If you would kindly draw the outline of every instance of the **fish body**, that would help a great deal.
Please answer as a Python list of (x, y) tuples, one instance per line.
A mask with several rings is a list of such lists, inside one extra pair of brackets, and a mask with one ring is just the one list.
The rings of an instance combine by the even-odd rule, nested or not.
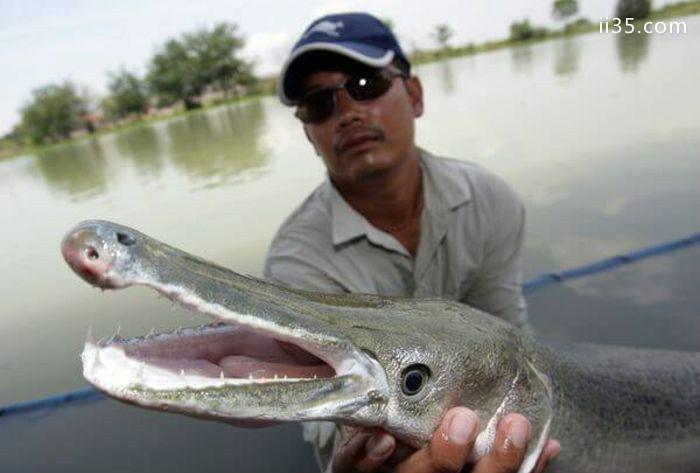
[(181, 305), (214, 318), (215, 324), (123, 340), (87, 341), (82, 355), (84, 376), (99, 389), (120, 400), (146, 407), (250, 426), (283, 421), (328, 420), (347, 425), (380, 427), (416, 449), (426, 444), (448, 408), (463, 405), (475, 411), (481, 422), (472, 460), (477, 460), (491, 449), (499, 419), (511, 412), (519, 412), (531, 420), (533, 436), (520, 472), (530, 472), (549, 437), (558, 438), (563, 448), (550, 470), (583, 473), (606, 472), (700, 472), (700, 354), (581, 344), (558, 345), (540, 341), (489, 315), (459, 303), (433, 299), (413, 299), (367, 295), (327, 295), (282, 287), (235, 273), (160, 242), (130, 228), (104, 221), (86, 221), (73, 228), (62, 241), (62, 253), (73, 270), (92, 285), (108, 290), (137, 285), (148, 286)]

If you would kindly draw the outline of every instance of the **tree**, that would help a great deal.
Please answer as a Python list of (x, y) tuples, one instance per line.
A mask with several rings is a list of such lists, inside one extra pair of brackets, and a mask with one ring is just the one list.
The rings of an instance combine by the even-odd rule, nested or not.
[(172, 39), (167, 42), (162, 50), (152, 58), (147, 79), (148, 83), (162, 104), (169, 104), (179, 100), (183, 101), (187, 109), (199, 107), (199, 98), (207, 87), (217, 88), (227, 94), (240, 84), (249, 84), (252, 80), (251, 65), (235, 56), (244, 44), (243, 38), (238, 35), (236, 24), (222, 23), (210, 30), (204, 29), (184, 35), (179, 39)]
[(179, 100), (183, 101), (187, 109), (197, 108), (198, 104), (196, 99), (204, 90), (205, 84), (198, 73), (194, 54), (189, 55), (182, 41), (171, 38), (165, 45), (162, 50), (152, 58), (147, 80), (153, 92), (158, 96), (160, 105), (169, 105)]
[(123, 118), (131, 114), (142, 114), (146, 112), (148, 108), (148, 98), (145, 85), (136, 75), (122, 69), (118, 72), (109, 74), (109, 80), (108, 87), (110, 92), (110, 96), (102, 101), (101, 107), (104, 114), (113, 118)]
[(511, 39), (518, 40), (518, 41), (530, 39), (533, 35), (533, 29), (530, 24), (528, 19), (524, 19), (523, 21), (519, 22), (513, 22), (510, 27), (510, 33)]
[(651, 0), (618, 0), (614, 17), (623, 19), (628, 18), (641, 19), (647, 17), (651, 10)]
[(198, 66), (202, 70), (206, 84), (214, 86), (228, 95), (237, 85), (250, 83), (252, 78), (251, 65), (236, 57), (236, 53), (244, 46), (244, 40), (237, 32), (237, 25), (228, 23), (220, 23), (210, 31), (203, 29), (189, 35), (185, 35), (185, 44), (187, 49), (196, 53), (199, 62)]
[(517, 41), (523, 41), (531, 39), (540, 38), (547, 36), (547, 29), (542, 27), (535, 27), (531, 25), (528, 19), (525, 19), (520, 22), (513, 22), (510, 27), (510, 39)]
[(449, 40), (453, 37), (453, 32), (451, 28), (446, 24), (440, 24), (435, 26), (435, 29), (433, 33), (433, 36), (436, 40), (443, 50), (449, 49)]
[(22, 118), (22, 133), (29, 138), (32, 143), (41, 144), (49, 141), (53, 142), (70, 137), (71, 133), (85, 126), (84, 118), (87, 112), (87, 100), (78, 94), (74, 85), (67, 81), (59, 85), (52, 84), (34, 90), (32, 101), (21, 110)]
[(577, 0), (554, 0), (552, 12), (553, 17), (557, 20), (564, 20), (569, 17), (576, 14), (578, 10)]

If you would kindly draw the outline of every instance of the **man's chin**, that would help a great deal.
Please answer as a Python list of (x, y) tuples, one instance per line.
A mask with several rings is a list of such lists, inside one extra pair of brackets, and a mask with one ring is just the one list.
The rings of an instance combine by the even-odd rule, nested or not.
[(348, 161), (346, 171), (342, 176), (345, 180), (358, 182), (377, 179), (388, 175), (396, 170), (397, 164), (392, 160), (375, 153), (368, 152), (359, 154), (346, 158)]

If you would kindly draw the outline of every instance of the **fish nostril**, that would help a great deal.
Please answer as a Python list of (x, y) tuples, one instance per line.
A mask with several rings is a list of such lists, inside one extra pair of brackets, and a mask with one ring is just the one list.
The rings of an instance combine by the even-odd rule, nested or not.
[(117, 232), (117, 240), (122, 244), (125, 246), (130, 246), (135, 244), (136, 240), (131, 236), (125, 233), (121, 232)]
[(86, 254), (87, 258), (91, 260), (95, 260), (99, 258), (99, 253), (95, 248), (91, 247), (90, 247), (86, 250)]

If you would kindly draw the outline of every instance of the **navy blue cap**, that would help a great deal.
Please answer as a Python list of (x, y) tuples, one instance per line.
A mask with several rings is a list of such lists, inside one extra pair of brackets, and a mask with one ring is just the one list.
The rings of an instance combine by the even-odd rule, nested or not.
[[(380, 20), (366, 13), (343, 13), (324, 16), (314, 21), (305, 31), (293, 48), (280, 73), (277, 88), (278, 95), (285, 105), (295, 105), (302, 94), (301, 86), (302, 74), (309, 72), (308, 60), (303, 68), (300, 59), (309, 57), (309, 52), (322, 52), (339, 55), (367, 66), (378, 68), (386, 66), (396, 59), (408, 75), (410, 71), (410, 64), (390, 29)], [(320, 62), (312, 65), (317, 70), (323, 69), (324, 63)]]

